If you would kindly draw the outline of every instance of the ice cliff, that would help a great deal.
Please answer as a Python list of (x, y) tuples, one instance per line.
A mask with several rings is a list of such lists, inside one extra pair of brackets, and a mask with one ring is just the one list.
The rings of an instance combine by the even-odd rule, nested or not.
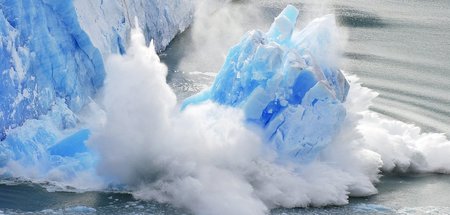
[(248, 121), (255, 123), (264, 129), (266, 137), (274, 148), (285, 158), (297, 158), (304, 161), (311, 160), (322, 149), (330, 143), (332, 139), (337, 133), (346, 114), (345, 109), (342, 104), (345, 100), (349, 89), (349, 85), (344, 76), (334, 63), (332, 58), (333, 34), (336, 28), (334, 16), (329, 15), (314, 21), (299, 32), (294, 31), (299, 11), (294, 7), (289, 5), (275, 20), (268, 32), (254, 31), (250, 32), (242, 39), (240, 43), (231, 49), (224, 64), (211, 88), (186, 100), (184, 106), (209, 100), (225, 105), (242, 108)]
[[(138, 17), (144, 29), (147, 42), (154, 39), (157, 50), (163, 50), (177, 33), (184, 30), (192, 21), (193, 5), (190, 0), (167, 1), (161, 0), (114, 0), (108, 1), (94, 0), (0, 0), (0, 140), (5, 139), (9, 129), (22, 125), (28, 119), (36, 119), (47, 112), (55, 106), (56, 100), (62, 100), (68, 106), (71, 111), (77, 112), (89, 102), (102, 85), (105, 77), (103, 59), (111, 53), (124, 53), (127, 46), (128, 33), (131, 26), (129, 21), (130, 17)], [(63, 128), (72, 126), (62, 123)]]
[(78, 15), (78, 20), (83, 29), (87, 32), (94, 45), (104, 54), (115, 53), (123, 53), (128, 46), (130, 27), (135, 27), (129, 23), (134, 23), (134, 18), (137, 17), (139, 21), (139, 25), (142, 26), (146, 41), (148, 44), (153, 38), (155, 47), (158, 52), (162, 51), (176, 35), (176, 34), (185, 30), (191, 23), (193, 19), (194, 9), (194, 0), (176, 0), (172, 1), (162, 0), (111, 0), (107, 1), (99, 0), (74, 0), (73, 2)]

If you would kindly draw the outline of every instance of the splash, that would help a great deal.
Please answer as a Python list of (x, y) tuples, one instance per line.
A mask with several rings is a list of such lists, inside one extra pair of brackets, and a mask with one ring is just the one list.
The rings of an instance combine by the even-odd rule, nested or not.
[[(419, 134), (426, 138), (437, 134), (421, 134), (417, 127), (386, 119), (368, 110), (371, 100), (375, 95), (372, 91), (359, 85), (355, 77), (348, 76), (351, 86), (346, 100), (342, 104), (347, 111), (340, 130), (333, 136), (330, 144), (308, 163), (279, 163), (277, 151), (267, 145), (263, 129), (248, 122), (243, 109), (220, 105), (210, 101), (197, 105), (190, 105), (180, 113), (174, 94), (164, 80), (167, 69), (159, 60), (152, 47), (146, 47), (139, 29), (135, 29), (132, 33), (131, 47), (126, 56), (113, 56), (107, 62), (108, 77), (105, 86), (103, 104), (106, 115), (105, 124), (93, 130), (93, 137), (89, 144), (100, 156), (100, 174), (127, 185), (137, 198), (170, 203), (190, 210), (196, 214), (266, 214), (270, 209), (278, 207), (296, 207), (338, 205), (347, 204), (349, 196), (363, 196), (375, 194), (377, 191), (374, 185), (379, 179), (380, 169), (391, 171), (394, 167), (386, 168), (390, 163), (405, 170), (424, 171), (433, 171), (447, 167), (434, 164), (424, 151), (417, 150), (413, 153), (421, 156), (412, 156), (408, 151), (396, 150), (406, 158), (402, 163), (392, 159), (389, 154), (375, 148), (378, 144), (371, 140), (371, 128), (370, 120), (403, 126), (394, 126), (403, 134)], [(387, 126), (379, 132), (390, 141), (397, 138)], [(409, 139), (413, 142), (401, 142), (407, 148), (413, 148), (417, 142), (413, 139)], [(448, 140), (436, 138), (434, 143), (449, 146)], [(420, 166), (411, 165), (406, 168), (405, 163), (415, 163), (417, 157), (422, 157)], [(388, 151), (390, 146), (380, 146)]]

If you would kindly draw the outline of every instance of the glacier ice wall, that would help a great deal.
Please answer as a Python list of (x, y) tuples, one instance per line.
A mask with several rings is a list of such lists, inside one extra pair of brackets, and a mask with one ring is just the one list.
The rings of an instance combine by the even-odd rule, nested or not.
[(34, 1), (22, 0), (13, 1), (7, 0), (0, 0), (0, 134), (0, 141), (6, 137), (8, 129), (22, 125), (28, 119), (35, 119), (49, 111), (57, 99), (61, 97), (71, 110), (77, 112), (88, 103), (102, 85), (105, 77), (103, 58), (112, 53), (123, 53), (127, 46), (128, 37), (127, 33), (131, 27), (129, 19), (135, 16), (140, 17), (147, 40), (154, 39), (157, 48), (162, 51), (175, 35), (186, 28), (192, 20), (193, 4), (191, 0), (164, 1), (160, 0), (148, 1), (142, 1), (63, 0), (38, 0)]
[(0, 54), (2, 58), (0, 66), (1, 75), (0, 82), (0, 114), (1, 118), (0, 129), (2, 140), (5, 136), (5, 129), (12, 128), (22, 124), (27, 119), (33, 118), (46, 113), (54, 103), (57, 98), (62, 98), (71, 110), (78, 111), (102, 85), (105, 74), (102, 57), (98, 49), (94, 47), (89, 37), (78, 23), (74, 7), (71, 0), (57, 0), (17, 1), (1, 0), (0, 21)]
[(153, 39), (155, 47), (158, 52), (162, 51), (176, 35), (176, 34), (185, 30), (192, 22), (194, 11), (194, 0), (177, 0), (173, 1), (159, 0), (111, 0), (107, 1), (99, 0), (74, 0), (74, 4), (78, 15), (79, 21), (83, 29), (87, 32), (94, 44), (103, 54), (118, 53), (124, 53), (130, 40), (129, 35), (130, 28), (134, 23), (134, 17), (138, 17), (139, 23), (143, 30), (147, 44)]
[(96, 157), (86, 147), (84, 143), (90, 134), (89, 130), (77, 128), (71, 129), (67, 129), (67, 125), (75, 126), (79, 120), (78, 116), (68, 108), (63, 99), (57, 99), (49, 112), (34, 119), (26, 120), (21, 126), (9, 130), (7, 135), (3, 141), (0, 141), (0, 176), (3, 178), (20, 178), (37, 180), (41, 179), (53, 181), (63, 182), (82, 189), (96, 187), (101, 182), (95, 174), (95, 167)]
[(244, 36), (240, 43), (231, 49), (223, 66), (210, 89), (188, 99), (184, 102), (184, 106), (209, 100), (225, 105), (242, 108), (248, 120), (257, 124), (264, 128), (266, 137), (280, 154), (307, 161), (312, 159), (322, 149), (329, 144), (337, 133), (345, 116), (345, 109), (342, 104), (345, 100), (349, 89), (349, 84), (332, 60), (333, 44), (337, 43), (333, 37), (336, 27), (334, 16), (330, 15), (315, 20), (299, 32), (294, 32), (298, 14), (298, 10), (292, 6), (288, 6), (275, 20), (268, 32), (253, 31)]

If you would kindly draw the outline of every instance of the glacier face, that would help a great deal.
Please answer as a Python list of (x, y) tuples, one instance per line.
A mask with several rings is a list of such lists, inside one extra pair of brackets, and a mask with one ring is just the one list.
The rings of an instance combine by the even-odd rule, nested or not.
[(74, 4), (78, 15), (79, 21), (82, 27), (89, 35), (95, 46), (105, 55), (112, 53), (123, 53), (128, 46), (129, 36), (129, 31), (134, 23), (134, 18), (137, 17), (139, 21), (139, 25), (142, 26), (147, 44), (153, 39), (155, 47), (158, 52), (162, 51), (176, 35), (178, 33), (183, 31), (193, 22), (194, 4), (193, 0), (176, 0), (172, 1), (160, 0), (111, 0), (107, 1), (101, 0), (74, 0)]
[(127, 46), (127, 33), (130, 28), (129, 19), (135, 16), (141, 19), (141, 26), (145, 26), (145, 34), (148, 41), (154, 38), (157, 49), (163, 50), (175, 35), (186, 28), (192, 20), (193, 4), (190, 0), (178, 0), (169, 2), (160, 0), (149, 1), (139, 0), (132, 1), (74, 0), (19, 0), (15, 1), (5, 0), (0, 0), (0, 99), (0, 140), (6, 139), (7, 130), (21, 125), (28, 119), (35, 119), (46, 113), (54, 106), (57, 99), (63, 99), (71, 111), (77, 112), (88, 103), (102, 85), (105, 77), (103, 58), (112, 53), (123, 53)]
[(334, 17), (330, 15), (314, 21), (299, 32), (294, 32), (298, 11), (294, 6), (288, 6), (275, 20), (268, 32), (254, 31), (250, 32), (242, 39), (240, 43), (231, 49), (224, 64), (211, 88), (184, 101), (183, 107), (209, 100), (225, 105), (242, 108), (248, 121), (254, 122), (264, 129), (265, 135), (273, 147), (280, 153), (282, 158), (294, 158), (306, 161), (313, 159), (318, 152), (330, 143), (339, 130), (346, 113), (343, 103), (349, 90), (349, 85), (342, 73), (333, 63), (330, 46), (334, 43), (333, 32), (336, 28)]
[(68, 126), (75, 127), (78, 122), (78, 117), (73, 111), (68, 108), (63, 99), (57, 99), (50, 112), (35, 119), (31, 119), (27, 120), (19, 127), (9, 130), (7, 135), (3, 141), (0, 141), (0, 176), (5, 177), (42, 178), (65, 181), (70, 183), (74, 179), (76, 174), (82, 174), (87, 171), (93, 171), (95, 157), (86, 147), (84, 143), (90, 134), (86, 129), (77, 130), (80, 128), (67, 129)]
[(0, 52), (2, 56), (2, 61), (0, 65), (1, 76), (0, 85), (0, 102), (1, 116), (0, 127), (3, 139), (5, 135), (5, 130), (22, 124), (26, 119), (35, 118), (40, 115), (47, 113), (57, 98), (62, 98), (72, 111), (78, 111), (102, 85), (105, 74), (102, 57), (98, 49), (94, 47), (88, 36), (78, 23), (74, 7), (70, 0), (43, 0), (31, 1), (21, 0), (17, 1), (1, 0), (0, 23), (1, 29), (0, 42)]

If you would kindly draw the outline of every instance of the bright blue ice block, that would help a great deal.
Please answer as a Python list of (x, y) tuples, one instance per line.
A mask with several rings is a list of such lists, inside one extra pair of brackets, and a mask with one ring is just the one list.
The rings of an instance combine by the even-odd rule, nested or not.
[(295, 32), (295, 25), (299, 11), (294, 6), (287, 6), (275, 20), (267, 34), (260, 31), (252, 31), (246, 34), (240, 42), (230, 50), (223, 66), (219, 72), (212, 86), (207, 90), (185, 100), (182, 107), (211, 100), (220, 104), (239, 108), (243, 110), (248, 121), (257, 124), (264, 130), (268, 144), (276, 150), (282, 160), (292, 160), (309, 161), (315, 158), (320, 151), (330, 143), (339, 130), (346, 113), (343, 103), (349, 90), (349, 85), (344, 76), (328, 57), (327, 48), (334, 45), (332, 36), (336, 28), (334, 17), (330, 15), (314, 21), (299, 32)]

